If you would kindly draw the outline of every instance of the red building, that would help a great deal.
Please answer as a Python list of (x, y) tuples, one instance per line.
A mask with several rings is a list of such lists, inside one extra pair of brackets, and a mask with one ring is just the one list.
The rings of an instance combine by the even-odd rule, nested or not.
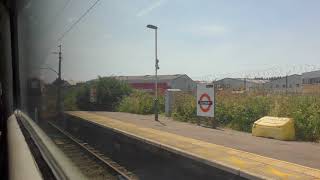
[[(174, 75), (158, 75), (158, 87), (159, 91), (163, 93), (165, 90), (170, 89), (179, 89), (183, 91), (194, 91), (196, 87), (196, 83), (189, 77), (185, 74), (178, 74)], [(119, 80), (125, 81), (134, 88), (151, 92), (153, 92), (155, 88), (155, 76), (153, 75), (145, 75), (143, 76), (116, 76), (115, 78)]]

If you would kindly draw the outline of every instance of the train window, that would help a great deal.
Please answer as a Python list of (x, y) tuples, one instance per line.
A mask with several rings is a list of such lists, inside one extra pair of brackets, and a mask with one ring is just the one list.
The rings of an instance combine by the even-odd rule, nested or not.
[[(12, 58), (17, 60), (17, 69), (14, 74), (19, 81), (15, 86), (18, 102), (16, 107), (33, 121), (62, 153), (89, 179), (208, 179), (259, 178), (281, 179), (285, 177), (299, 179), (318, 179), (320, 164), (319, 148), (320, 132), (320, 94), (319, 85), (320, 75), (319, 52), (316, 48), (320, 41), (319, 9), (320, 1), (293, 0), (289, 1), (238, 1), (204, 0), (200, 1), (166, 0), (121, 1), (83, 0), (25, 0), (16, 2), (17, 16), (12, 15), (12, 38)], [(9, 0), (1, 0), (6, 10), (12, 10)], [(4, 31), (0, 31), (0, 40), (4, 38)]]

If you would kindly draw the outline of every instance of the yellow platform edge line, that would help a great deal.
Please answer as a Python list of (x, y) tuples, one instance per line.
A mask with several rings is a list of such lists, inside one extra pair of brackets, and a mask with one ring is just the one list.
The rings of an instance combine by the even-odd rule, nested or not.
[[(139, 130), (152, 131), (155, 133), (164, 134), (168, 134), (172, 136), (176, 136), (177, 138), (200, 142), (202, 144), (210, 144), (216, 146), (216, 148), (221, 148), (224, 150), (230, 150), (236, 152), (233, 156), (239, 155), (244, 157), (249, 160), (258, 162), (266, 165), (265, 169), (267, 174), (270, 173), (279, 177), (285, 177), (283, 172), (276, 170), (280, 168), (297, 173), (303, 174), (307, 176), (311, 176), (313, 178), (320, 178), (320, 170), (289, 162), (275, 159), (244, 151), (239, 150), (228, 147), (190, 138), (171, 133), (166, 132), (150, 128), (143, 127), (130, 123), (125, 122), (104, 116), (93, 113), (82, 111), (69, 111), (65, 113), (88, 121), (98, 125), (113, 129), (123, 134), (128, 135), (132, 137), (148, 143), (153, 145), (157, 145), (167, 150), (173, 151), (176, 153), (181, 154), (181, 153), (190, 158), (194, 157), (198, 160), (205, 161), (205, 163), (210, 165), (221, 169), (226, 170), (235, 174), (241, 174), (248, 177), (260, 177), (263, 179), (267, 178), (261, 174), (256, 172), (251, 168), (243, 169), (240, 167), (234, 166), (227, 163), (223, 163), (212, 159), (207, 159), (204, 157), (194, 153), (173, 146), (168, 144), (163, 144), (157, 141), (146, 137), (140, 136), (119, 128), (109, 127), (108, 124), (102, 124), (98, 122), (94, 122), (93, 119), (101, 118), (109, 121), (109, 126), (111, 122), (120, 124), (123, 126), (139, 129)], [(232, 162), (236, 162), (239, 164), (244, 163), (235, 158)], [(287, 175), (295, 176), (296, 175), (288, 173)]]

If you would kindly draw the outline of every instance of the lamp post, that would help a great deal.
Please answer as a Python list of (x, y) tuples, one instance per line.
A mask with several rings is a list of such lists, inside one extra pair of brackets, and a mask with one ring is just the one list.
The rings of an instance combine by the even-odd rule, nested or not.
[(157, 55), (157, 31), (158, 27), (150, 24), (146, 26), (147, 28), (154, 29), (155, 31), (155, 94), (154, 105), (155, 121), (158, 121), (158, 82), (157, 71), (159, 68), (159, 64), (158, 66), (159, 61)]

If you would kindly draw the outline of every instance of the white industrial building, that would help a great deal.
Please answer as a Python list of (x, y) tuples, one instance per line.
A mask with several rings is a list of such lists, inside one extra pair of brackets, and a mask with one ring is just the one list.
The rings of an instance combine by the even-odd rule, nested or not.
[(266, 82), (268, 82), (268, 80), (260, 80), (244, 78), (225, 78), (215, 82), (215, 87), (216, 85), (217, 90), (232, 91), (232, 92), (241, 91), (251, 91), (258, 90), (262, 88), (263, 88), (263, 84)]
[(320, 93), (320, 70), (316, 71), (308, 72), (302, 74), (303, 89), (303, 93)]
[(320, 84), (320, 70), (316, 71), (306, 72), (302, 74), (303, 84)]
[(302, 76), (297, 74), (293, 74), (295, 75), (292, 75), (273, 80), (264, 84), (264, 90), (269, 91), (267, 92), (282, 93), (287, 93), (285, 92), (292, 93), (298, 93), (302, 92)]

